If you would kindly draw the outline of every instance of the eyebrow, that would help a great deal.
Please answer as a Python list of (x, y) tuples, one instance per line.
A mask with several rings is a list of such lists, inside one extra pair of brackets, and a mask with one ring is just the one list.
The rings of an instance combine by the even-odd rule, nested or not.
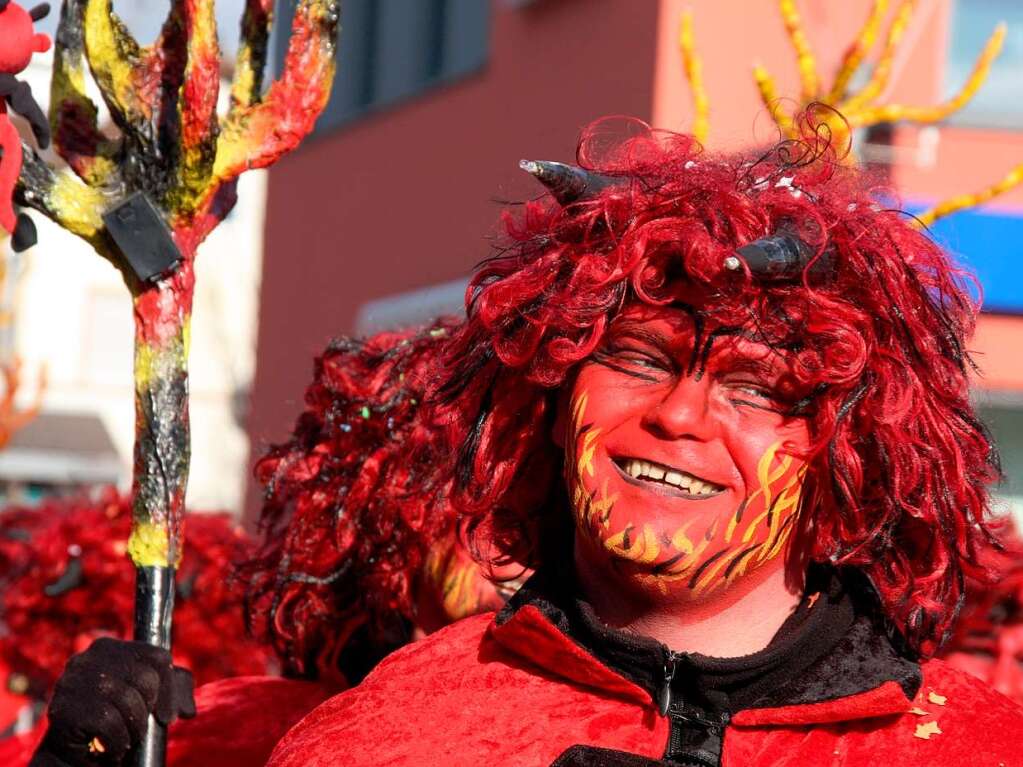
[(744, 325), (720, 325), (703, 337), (703, 315), (690, 307), (673, 303), (672, 307), (684, 309), (694, 322), (691, 344), (682, 345), (673, 342), (678, 334), (672, 335), (649, 329), (640, 321), (626, 319), (618, 322), (616, 328), (607, 338), (611, 344), (626, 338), (646, 344), (672, 359), (681, 361), (680, 352), (688, 351), (689, 359), (680, 365), (683, 371), (699, 380), (704, 375), (710, 357), (715, 354), (715, 342), (723, 337), (743, 340), (763, 346), (766, 360), (750, 356), (739, 350), (727, 349), (723, 352), (734, 369), (770, 377), (778, 375), (778, 367), (767, 360), (777, 360), (783, 358), (783, 352), (794, 350), (799, 345), (773, 341), (758, 328), (750, 328)]
[(740, 352), (733, 355), (729, 355), (725, 357), (729, 372), (752, 373), (766, 378), (777, 376), (780, 372), (777, 367), (766, 360), (747, 356)]
[(630, 321), (623, 321), (609, 336), (609, 340), (613, 342), (625, 337), (640, 341), (667, 353), (671, 351), (671, 337), (661, 332), (648, 329), (638, 322)]

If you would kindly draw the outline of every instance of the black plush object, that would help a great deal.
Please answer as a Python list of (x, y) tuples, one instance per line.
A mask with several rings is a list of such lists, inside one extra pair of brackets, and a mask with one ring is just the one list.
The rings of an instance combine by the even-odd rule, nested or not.
[(35, 225), (31, 218), (25, 213), (19, 213), (16, 220), (16, 226), (11, 238), (11, 247), (14, 252), (21, 252), (35, 245), (38, 239)]
[(142, 282), (154, 281), (172, 269), (181, 259), (181, 255), (164, 220), (145, 194), (138, 192), (104, 213), (103, 220), (107, 231), (135, 276)]
[(178, 717), (189, 718), (195, 715), (192, 675), (186, 669), (173, 666), (169, 651), (143, 643), (102, 638), (97, 640), (83, 653), (72, 657), (57, 683), (48, 710), (48, 730), (28, 767), (111, 767), (129, 763), (126, 759), (139, 744), (145, 731), (148, 715), (152, 714), (165, 727)]
[(13, 111), (19, 114), (28, 121), (40, 148), (45, 149), (49, 144), (51, 139), (49, 121), (34, 98), (29, 84), (16, 78), (13, 74), (5, 73), (0, 73), (0, 96), (6, 100)]
[(45, 3), (36, 4), (29, 12), (30, 18), (34, 21), (40, 21), (48, 15), (51, 9), (49, 3)]

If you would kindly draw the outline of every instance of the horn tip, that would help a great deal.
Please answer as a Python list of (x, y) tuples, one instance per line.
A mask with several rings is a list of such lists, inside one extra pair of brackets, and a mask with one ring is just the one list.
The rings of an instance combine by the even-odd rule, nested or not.
[(519, 168), (524, 171), (534, 176), (538, 176), (542, 171), (541, 165), (536, 161), (523, 159), (519, 161)]

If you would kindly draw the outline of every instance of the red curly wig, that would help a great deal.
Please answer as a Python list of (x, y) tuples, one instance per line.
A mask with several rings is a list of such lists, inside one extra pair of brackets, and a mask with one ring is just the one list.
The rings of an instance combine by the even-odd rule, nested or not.
[[(560, 389), (596, 351), (625, 305), (668, 304), (681, 284), (704, 296), (699, 310), (723, 324), (754, 327), (762, 338), (791, 353), (813, 439), (794, 548), (801, 557), (856, 567), (871, 579), (885, 616), (915, 651), (928, 655), (947, 637), (962, 599), (964, 575), (983, 576), (976, 552), (990, 537), (986, 527), (987, 485), (1000, 476), (996, 451), (969, 404), (967, 344), (977, 309), (967, 290), (968, 279), (940, 248), (887, 203), (894, 197), (864, 174), (841, 163), (823, 122), (807, 113), (805, 140), (782, 143), (768, 151), (721, 156), (705, 152), (695, 140), (626, 120), (624, 138), (610, 120), (590, 126), (579, 145), (578, 164), (616, 180), (596, 196), (563, 207), (547, 196), (506, 217), (507, 239), (470, 282), (465, 320), (413, 334), (385, 334), (360, 344), (340, 341), (322, 357), (294, 436), (259, 465), (259, 475), (269, 486), (264, 516), (277, 527), (255, 577), (253, 612), (297, 668), (330, 668), (353, 630), (392, 622), (395, 614), (415, 622), (414, 592), (424, 553), (434, 540), (450, 541), (458, 523), (466, 528), (483, 567), (509, 560), (534, 567), (563, 554), (569, 518), (561, 500), (563, 454), (550, 437)], [(738, 247), (782, 230), (793, 232), (816, 253), (800, 280), (770, 283), (722, 266)]]
[(248, 612), (251, 629), (272, 641), (289, 674), (355, 682), (384, 654), (410, 640), (416, 589), (421, 580), (428, 545), (453, 544), (454, 516), (446, 499), (446, 482), (434, 461), (445, 462), (439, 454), (435, 431), (426, 421), (422, 407), (439, 348), (455, 323), (441, 321), (419, 332), (384, 333), (365, 342), (339, 338), (315, 362), (314, 380), (305, 393), (306, 406), (288, 442), (272, 447), (256, 466), (256, 476), (266, 489), (260, 520), (267, 540), (259, 556), (242, 569), (248, 581)]

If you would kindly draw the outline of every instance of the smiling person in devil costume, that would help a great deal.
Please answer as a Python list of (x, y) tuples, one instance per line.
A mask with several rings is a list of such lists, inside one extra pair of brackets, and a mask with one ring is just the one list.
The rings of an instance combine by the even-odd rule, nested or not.
[(976, 554), (987, 542), (987, 486), (1000, 476), (996, 451), (969, 404), (966, 343), (977, 311), (949, 257), (899, 211), (882, 208), (868, 177), (842, 163), (812, 114), (803, 139), (763, 152), (716, 157), (687, 137), (631, 125), (631, 137), (614, 142), (599, 124), (581, 141), (580, 167), (524, 162), (553, 192), (508, 222), (509, 240), (479, 271), (468, 290), (468, 317), (440, 348), (432, 418), (445, 429), (445, 441), (420, 447), (449, 473), (444, 496), (467, 522), (476, 551), (535, 566), (538, 572), (499, 613), (467, 619), (390, 655), (357, 687), (321, 705), (279, 743), (268, 765), (544, 765), (1009, 764), (1023, 732), (1023, 713), (1014, 703), (930, 656), (948, 636), (963, 597), (963, 574), (980, 572)]
[[(318, 765), (874, 765), (1010, 764), (1023, 730), (1023, 711), (1002, 695), (931, 657), (952, 629), (963, 595), (963, 575), (984, 576), (978, 553), (989, 543), (987, 486), (1000, 476), (996, 451), (969, 404), (967, 343), (977, 310), (948, 256), (897, 211), (881, 207), (869, 178), (844, 165), (811, 113), (804, 138), (762, 152), (720, 156), (705, 152), (693, 139), (628, 123), (625, 139), (609, 140), (603, 123), (590, 128), (579, 147), (580, 167), (538, 162), (523, 163), (552, 193), (508, 221), (508, 240), (471, 282), (466, 319), (380, 350), (378, 376), (340, 366), (324, 373), (340, 385), (357, 373), (369, 392), (410, 353), (433, 361), (417, 369), (415, 398), (390, 390), (386, 407), (331, 408), (338, 429), (365, 437), (366, 450), (337, 455), (311, 434), (303, 456), (278, 455), (265, 472), (272, 491), (314, 480), (323, 492), (300, 495), (253, 594), (285, 655), (338, 658), (345, 643), (327, 640), (331, 620), (347, 626), (358, 591), (350, 579), (353, 558), (367, 566), (362, 584), (390, 584), (395, 609), (407, 609), (413, 563), (454, 517), (482, 565), (534, 567), (538, 570), (501, 611), (462, 620), (389, 655), (357, 686), (323, 703), (287, 733), (268, 760), (271, 767)], [(239, 725), (225, 719), (223, 737), (236, 739)]]

